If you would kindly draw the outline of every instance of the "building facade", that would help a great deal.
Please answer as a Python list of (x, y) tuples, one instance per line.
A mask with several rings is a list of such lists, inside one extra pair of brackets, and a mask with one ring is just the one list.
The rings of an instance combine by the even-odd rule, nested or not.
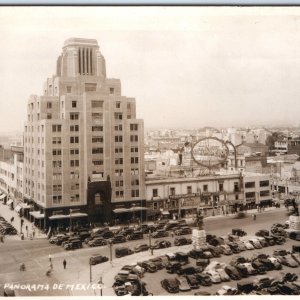
[(64, 219), (88, 216), (89, 221), (101, 222), (111, 220), (111, 210), (120, 205), (144, 199), (143, 120), (136, 118), (136, 104), (135, 99), (126, 97), (121, 94), (121, 85), (120, 80), (107, 78), (105, 60), (100, 51), (97, 41), (93, 39), (72, 38), (65, 41), (62, 52), (57, 61), (56, 74), (46, 80), (42, 96), (33, 95), (29, 98), (24, 134), (24, 188), (27, 200), (34, 205), (35, 211), (30, 214), (35, 218), (42, 219), (43, 226), (57, 226), (57, 222)]

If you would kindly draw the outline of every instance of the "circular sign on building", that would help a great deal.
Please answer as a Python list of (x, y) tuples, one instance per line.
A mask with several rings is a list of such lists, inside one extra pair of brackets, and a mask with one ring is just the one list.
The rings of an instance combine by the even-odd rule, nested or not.
[(210, 169), (215, 167), (225, 162), (227, 159), (229, 152), (228, 147), (224, 141), (214, 137), (208, 137), (198, 140), (192, 147), (191, 154), (193, 159), (197, 164)]

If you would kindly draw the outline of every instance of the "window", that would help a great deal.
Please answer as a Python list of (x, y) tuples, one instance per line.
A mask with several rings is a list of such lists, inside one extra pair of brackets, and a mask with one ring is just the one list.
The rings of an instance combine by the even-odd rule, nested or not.
[(123, 164), (123, 158), (118, 158), (116, 159), (115, 160), (115, 164)]
[(92, 131), (103, 131), (103, 126), (92, 126)]
[(47, 102), (47, 108), (50, 109), (52, 108), (52, 103), (51, 102)]
[(239, 200), (239, 195), (235, 195), (235, 200)]
[(77, 101), (72, 101), (72, 108), (76, 108), (77, 106)]
[(255, 182), (246, 182), (245, 184), (245, 188), (255, 188)]
[(110, 94), (114, 94), (114, 88), (111, 87), (109, 90), (110, 92)]
[(70, 127), (70, 131), (73, 132), (75, 131), (76, 132), (80, 131), (79, 130), (79, 125), (71, 125)]
[(115, 148), (115, 153), (123, 153), (123, 148), (119, 147)]
[(79, 188), (79, 183), (75, 183), (71, 184), (71, 190), (78, 190)]
[(172, 187), (170, 189), (170, 195), (173, 196), (175, 195), (175, 189), (176, 188)]
[(152, 197), (158, 197), (158, 189), (152, 189)]
[(255, 201), (255, 192), (247, 192), (246, 194), (245, 192), (246, 199), (249, 198), (253, 198)]
[(115, 176), (122, 176), (123, 174), (123, 169), (116, 169), (115, 172)]
[(139, 180), (138, 179), (134, 179), (131, 181), (131, 185), (139, 185)]
[(51, 113), (47, 113), (47, 119), (52, 119), (52, 114)]
[(135, 168), (137, 169), (131, 169), (131, 175), (139, 175), (139, 169)]
[(77, 172), (70, 172), (70, 179), (79, 179), (79, 173)]
[(76, 137), (70, 137), (70, 143), (79, 143), (79, 136), (74, 136)]
[(260, 181), (260, 187), (265, 187), (269, 186), (269, 180), (264, 180), (266, 181)]
[(187, 194), (191, 194), (192, 192), (192, 186), (187, 186)]
[(127, 103), (127, 109), (131, 109), (131, 103)]
[(52, 152), (53, 155), (61, 155), (61, 149), (53, 149)]
[(122, 113), (116, 113), (114, 114), (115, 116), (115, 120), (122, 120), (123, 118), (123, 117)]
[(101, 122), (103, 118), (103, 117), (102, 113), (92, 113), (92, 122), (97, 123)]
[(138, 124), (130, 124), (130, 129), (131, 131), (135, 131), (138, 130)]
[(239, 192), (240, 191), (239, 188), (239, 183), (238, 182), (234, 182), (234, 192)]
[(79, 165), (79, 160), (70, 160), (70, 167), (78, 167)]
[(62, 165), (62, 161), (55, 161), (51, 162), (53, 163), (53, 168), (60, 168)]
[(53, 192), (58, 192), (62, 191), (62, 185), (53, 185)]
[(134, 197), (139, 197), (139, 190), (131, 190), (131, 196)]
[(79, 153), (79, 149), (70, 149), (70, 155), (78, 155)]
[(79, 118), (79, 113), (70, 113), (70, 119), (73, 120), (78, 120)]
[(138, 142), (138, 135), (131, 135), (130, 137), (130, 141), (133, 142)]
[(100, 193), (96, 193), (94, 196), (95, 204), (98, 205), (102, 204), (101, 197)]
[(222, 192), (224, 191), (224, 188), (223, 183), (219, 183), (219, 191)]
[(62, 173), (54, 173), (53, 176), (53, 180), (61, 180), (62, 178)]
[(137, 153), (138, 151), (138, 147), (131, 147), (131, 153), (135, 153), (133, 152)]
[(58, 196), (53, 196), (53, 204), (61, 204), (62, 202), (62, 196), (60, 195), (56, 195)]
[(123, 141), (122, 136), (115, 136), (115, 142), (122, 142)]
[(103, 148), (92, 148), (92, 154), (102, 154), (103, 152)]
[(53, 137), (52, 140), (52, 144), (61, 144), (61, 137)]
[(115, 131), (122, 131), (122, 124), (118, 124), (120, 125), (115, 125)]
[(121, 103), (119, 102), (120, 101), (116, 102), (116, 108), (120, 108), (121, 107)]
[(92, 143), (100, 143), (98, 142), (102, 143), (103, 141), (103, 137), (92, 137)]
[(116, 197), (123, 197), (124, 195), (124, 191), (122, 190), (118, 191), (116, 191)]
[(206, 192), (208, 191), (208, 185), (203, 185), (203, 191)]
[(52, 132), (61, 132), (61, 125), (52, 125)]
[(67, 86), (66, 89), (67, 89), (67, 93), (71, 93), (72, 91), (72, 87), (71, 86)]
[(270, 191), (268, 190), (264, 191), (260, 191), (260, 195), (261, 197), (270, 196)]
[(92, 108), (102, 108), (103, 106), (103, 101), (93, 100), (92, 99), (91, 104)]
[(123, 180), (119, 180), (121, 181), (116, 181), (116, 187), (123, 187)]
[(95, 166), (103, 165), (103, 160), (94, 160), (92, 161)]
[(139, 158), (137, 157), (131, 157), (131, 164), (134, 164), (139, 162)]

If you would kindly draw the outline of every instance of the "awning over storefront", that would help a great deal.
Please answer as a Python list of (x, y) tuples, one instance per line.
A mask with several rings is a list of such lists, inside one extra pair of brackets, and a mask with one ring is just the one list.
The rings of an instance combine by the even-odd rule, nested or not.
[(25, 203), (21, 202), (17, 204), (20, 206), (22, 207), (20, 208), (26, 209), (30, 209), (31, 207), (32, 206)]
[(169, 215), (171, 213), (168, 211), (162, 211), (161, 214), (165, 215)]
[(22, 207), (18, 204), (15, 208), (14, 210), (18, 213), (21, 211)]
[(45, 215), (40, 213), (40, 211), (34, 211), (30, 212), (30, 215), (34, 217), (36, 219), (41, 219), (45, 217)]
[(129, 212), (129, 209), (125, 208), (117, 208), (112, 211), (117, 214), (118, 213), (122, 213)]
[(48, 218), (51, 220), (64, 219), (69, 218), (69, 215), (68, 215), (56, 214), (58, 215), (53, 215)]
[(31, 198), (28, 194), (24, 194), (24, 198), (28, 200), (31, 200)]
[(86, 217), (89, 216), (85, 213), (79, 212), (75, 212), (77, 213), (73, 213), (69, 215), (69, 217), (74, 218)]
[(0, 200), (3, 200), (7, 195), (6, 194), (2, 194), (1, 196), (0, 194)]
[(159, 210), (148, 209), (147, 211), (147, 215), (149, 216), (153, 216), (156, 215), (161, 214), (161, 211)]
[(13, 199), (9, 199), (6, 204), (9, 205), (11, 205), (13, 203)]
[(149, 209), (146, 207), (132, 207), (128, 210), (134, 212), (136, 211), (147, 210)]

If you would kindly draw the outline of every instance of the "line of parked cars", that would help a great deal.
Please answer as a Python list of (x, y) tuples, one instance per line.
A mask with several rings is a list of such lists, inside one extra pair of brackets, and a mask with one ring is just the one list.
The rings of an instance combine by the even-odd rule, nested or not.
[(0, 234), (5, 235), (15, 235), (17, 234), (17, 230), (8, 222), (1, 216), (0, 217)]

